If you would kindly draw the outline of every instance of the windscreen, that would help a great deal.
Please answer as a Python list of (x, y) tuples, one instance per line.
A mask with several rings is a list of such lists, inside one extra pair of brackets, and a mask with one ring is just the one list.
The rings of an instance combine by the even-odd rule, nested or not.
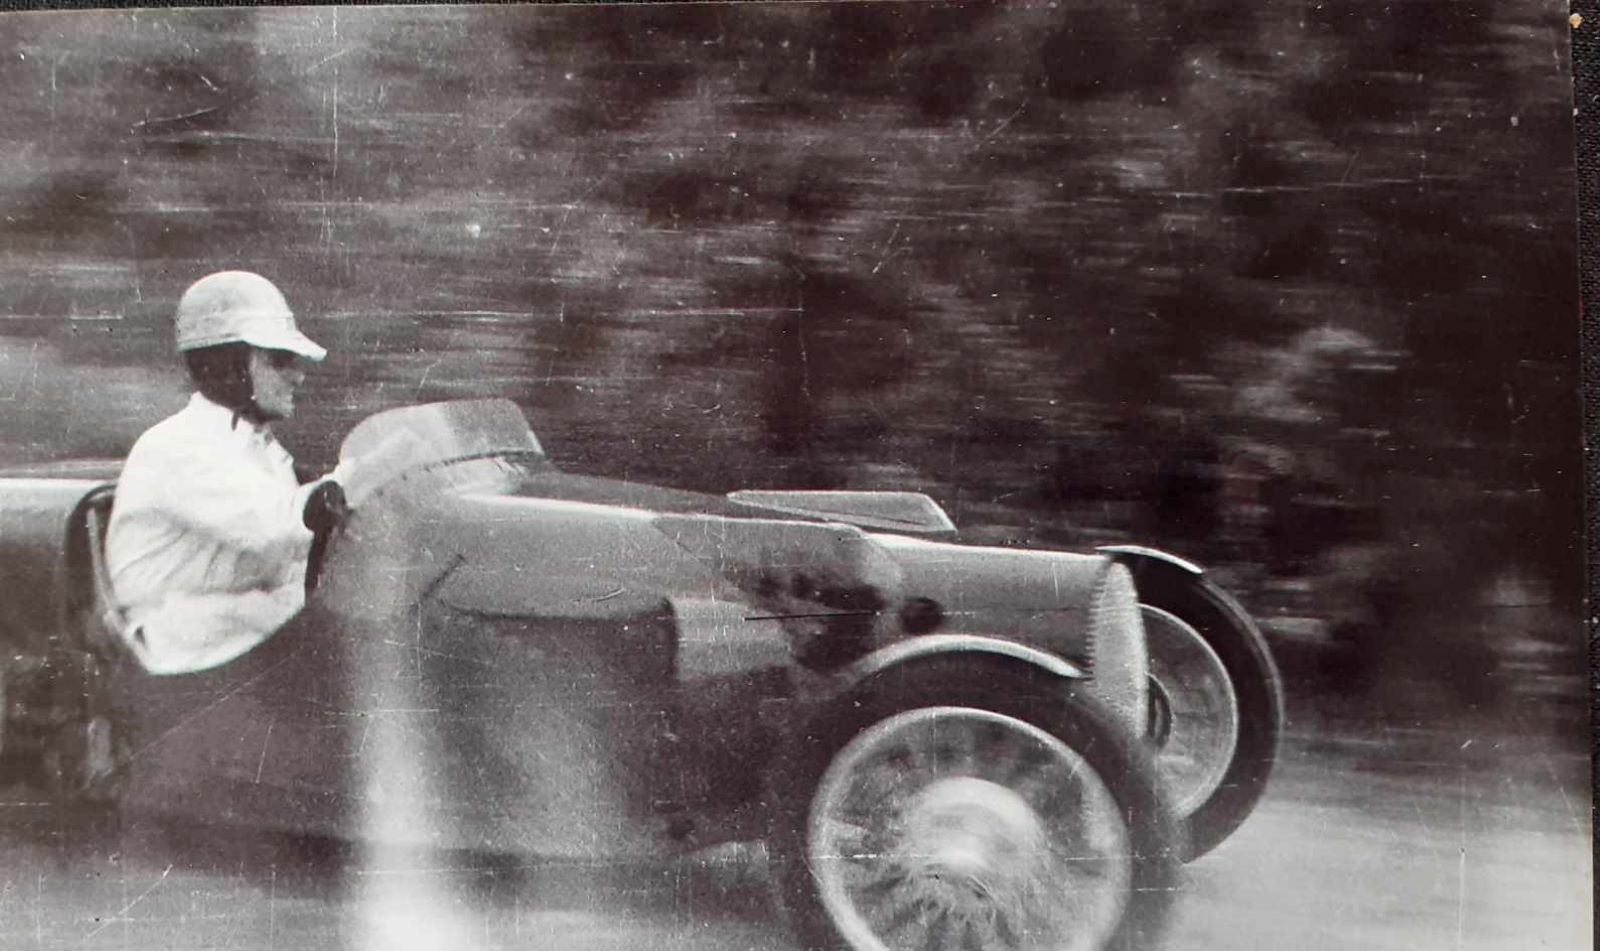
[(406, 406), (377, 413), (354, 426), (341, 445), (338, 473), (349, 497), (364, 496), (403, 473), (458, 461), (513, 456), (522, 459), (543, 459), (543, 449), (516, 404), (503, 398)]

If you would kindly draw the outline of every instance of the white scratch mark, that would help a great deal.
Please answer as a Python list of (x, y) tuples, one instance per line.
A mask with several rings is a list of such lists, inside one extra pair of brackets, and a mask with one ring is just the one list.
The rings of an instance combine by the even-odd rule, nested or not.
[(1027, 105), (1025, 100), (1008, 116), (993, 129), (974, 144), (973, 149), (980, 147), (996, 137), (1016, 118), (1020, 115)]
[(1459, 951), (1464, 947), (1464, 931), (1466, 896), (1467, 830), (1467, 812), (1468, 798), (1465, 767), (1459, 773), (1459, 818), (1461, 838), (1458, 863), (1458, 894), (1456, 948)]
[(173, 115), (147, 118), (134, 123), (129, 129), (136, 130), (156, 124), (176, 123), (206, 115), (218, 111), (219, 106), (211, 106), (192, 111)]
[(86, 935), (86, 939), (95, 937), (113, 922), (125, 920), (125, 915), (163, 883), (175, 866), (170, 863), (156, 881), (137, 897), (122, 908), (117, 914), (102, 920), (99, 926)]
[(435, 359), (426, 366), (417, 383), (414, 393), (414, 399), (420, 399), (420, 394), (427, 385), (430, 374), (444, 361), (445, 357), (441, 356)]
[[(336, 180), (339, 168), (339, 92), (340, 70), (337, 60), (344, 50), (331, 55), (327, 61), (334, 61), (334, 69), (332, 87), (332, 173), (330, 177)], [(339, 44), (339, 11), (335, 7), (332, 12), (332, 36), (335, 46)]]
[(50, 71), (50, 119), (49, 144), (52, 151), (54, 147), (58, 108), (58, 95), (57, 74), (59, 66), (64, 56), (59, 56), (52, 59)]
[(497, 135), (506, 128), (509, 124), (520, 116), (531, 106), (533, 100), (528, 100), (512, 112), (502, 121), (494, 127), (494, 134)]
[[(313, 72), (328, 64), (345, 56), (352, 50), (348, 47), (340, 49), (307, 68), (306, 73)], [(337, 39), (337, 11), (334, 12), (334, 35), (336, 41)]]
[(563, 236), (565, 227), (575, 205), (570, 204), (565, 207), (561, 218), (554, 230), (551, 245), (546, 257), (553, 258)]
[(142, 755), (161, 741), (164, 737), (181, 729), (190, 723), (216, 709), (233, 697), (254, 685), (282, 666), (290, 658), (284, 658), (230, 690), (227, 693), (201, 708), (185, 716), (178, 722), (147, 741), (130, 755), (130, 761)]
[(900, 221), (896, 221), (891, 234), (885, 243), (884, 248), (884, 253), (872, 269), (871, 274), (876, 274), (886, 262), (898, 253), (897, 249), (893, 249), (893, 242), (898, 237)]
[(264, 766), (271, 734), (275, 724), (275, 718), (269, 722), (264, 738), (254, 782), (259, 785), (263, 774)]

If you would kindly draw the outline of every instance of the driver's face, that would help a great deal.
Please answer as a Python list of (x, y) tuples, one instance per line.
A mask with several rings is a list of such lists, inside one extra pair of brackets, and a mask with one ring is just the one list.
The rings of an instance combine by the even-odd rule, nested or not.
[(256, 406), (268, 419), (286, 419), (293, 416), (295, 391), (304, 380), (305, 371), (302, 359), (292, 352), (252, 348), (250, 360), (250, 368)]

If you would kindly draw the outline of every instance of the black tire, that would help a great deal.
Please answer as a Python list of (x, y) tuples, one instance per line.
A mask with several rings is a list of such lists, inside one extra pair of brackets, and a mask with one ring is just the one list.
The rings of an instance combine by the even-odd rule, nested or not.
[[(1093, 700), (1072, 695), (1060, 679), (1019, 662), (963, 654), (913, 660), (876, 676), (829, 707), (791, 746), (780, 770), (769, 778), (774, 815), (769, 837), (773, 885), (803, 948), (858, 951), (862, 945), (846, 938), (824, 902), (822, 880), (810, 857), (813, 810), (835, 759), (845, 762), (856, 741), (907, 717), (946, 710), (956, 716), (995, 717), (1028, 725), (1029, 732), (1058, 740), (1095, 774), (1100, 798), (1107, 791), (1120, 823), (1118, 862), (1126, 861), (1128, 889), (1117, 897), (1121, 905), (1104, 919), (1105, 949), (1156, 948), (1165, 930), (1175, 895), (1179, 845), (1177, 827), (1164, 800), (1148, 744), (1118, 726)], [(967, 781), (959, 772), (918, 788), (916, 800), (943, 780)], [(1081, 800), (1073, 800), (1064, 811), (1076, 817)]]
[[(1200, 805), (1177, 817), (1186, 828), (1185, 861), (1203, 856), (1229, 837), (1252, 812), (1264, 793), (1275, 762), (1284, 716), (1282, 679), (1265, 639), (1242, 607), (1216, 585), (1177, 566), (1150, 559), (1134, 559), (1126, 562), (1133, 573), (1140, 603), (1167, 612), (1189, 625), (1213, 651), (1232, 683), (1238, 714), (1238, 731), (1232, 757), (1214, 792)], [(1182, 688), (1183, 684), (1163, 684), (1168, 692)], [(1152, 654), (1161, 646), (1151, 644)]]

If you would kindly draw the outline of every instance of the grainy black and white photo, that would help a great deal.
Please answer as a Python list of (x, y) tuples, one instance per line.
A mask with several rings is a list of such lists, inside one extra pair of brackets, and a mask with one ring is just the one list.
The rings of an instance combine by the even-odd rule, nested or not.
[(1026, 0), (1011, 2), (764, 2), (123, 9), (0, 13), (0, 692), (0, 947), (7, 949), (938, 951), (1575, 949), (1592, 947), (1591, 744), (1584, 592), (1571, 34), (1587, 25), (1553, 0)]

